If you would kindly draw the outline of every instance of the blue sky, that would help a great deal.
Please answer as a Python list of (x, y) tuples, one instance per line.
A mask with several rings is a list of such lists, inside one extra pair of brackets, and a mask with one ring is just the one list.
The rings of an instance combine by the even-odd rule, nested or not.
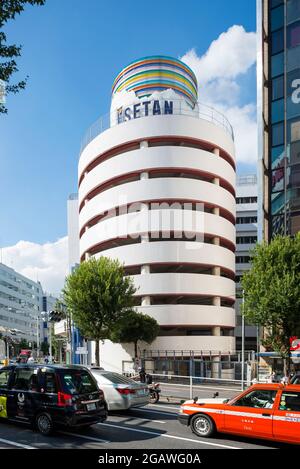
[[(0, 158), (1, 164), (0, 197), (0, 246), (10, 246), (21, 240), (43, 243), (55, 240), (66, 235), (66, 203), (68, 195), (77, 190), (77, 167), (80, 142), (87, 128), (101, 115), (109, 111), (111, 86), (116, 75), (127, 63), (141, 56), (160, 54), (182, 57), (193, 47), (199, 57), (205, 53), (212, 42), (234, 25), (242, 25), (247, 32), (255, 30), (255, 0), (188, 0), (184, 2), (175, 0), (155, 0), (150, 2), (131, 0), (110, 2), (102, 0), (47, 0), (45, 7), (30, 7), (5, 28), (9, 43), (23, 44), (22, 56), (18, 61), (20, 79), (29, 74), (27, 89), (15, 96), (9, 96), (7, 100), (8, 116), (0, 115)], [(237, 81), (242, 91), (239, 96), (239, 106), (255, 101), (255, 67), (251, 67), (246, 74), (239, 76)], [(239, 165), (240, 172), (255, 171), (255, 165)]]

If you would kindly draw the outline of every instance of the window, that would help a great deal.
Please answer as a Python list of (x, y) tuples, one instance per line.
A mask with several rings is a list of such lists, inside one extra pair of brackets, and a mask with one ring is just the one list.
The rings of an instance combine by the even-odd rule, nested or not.
[(284, 53), (280, 53), (271, 57), (271, 73), (272, 77), (275, 77), (284, 73)]
[(277, 391), (269, 390), (257, 390), (248, 393), (241, 398), (234, 402), (233, 406), (239, 406), (257, 408), (273, 408), (274, 403), (276, 396)]
[(281, 29), (280, 30), (273, 32), (271, 38), (271, 50), (272, 55), (280, 52), (283, 51), (284, 47), (284, 31), (285, 30)]
[(283, 165), (284, 151), (284, 145), (272, 148), (271, 152), (272, 158), (272, 167), (273, 169), (273, 164), (277, 167), (278, 164)]
[(13, 381), (12, 388), (18, 390), (29, 390), (36, 387), (36, 381), (37, 369), (29, 368), (16, 368), (14, 373), (14, 377)]
[(7, 370), (2, 370), (4, 371), (0, 371), (0, 388), (7, 388), (8, 383), (9, 375), (10, 372)]
[(282, 122), (278, 124), (274, 124), (272, 127), (272, 146), (276, 146), (281, 145), (284, 143), (284, 126), (283, 122)]
[(257, 223), (257, 217), (253, 216), (248, 216), (250, 217), (237, 217), (236, 222), (236, 224), (244, 224), (253, 223)]
[(279, 408), (279, 410), (297, 411), (300, 412), (300, 393), (298, 392), (283, 392), (281, 396)]
[(276, 8), (271, 11), (271, 31), (274, 31), (284, 26), (284, 5), (280, 5), (280, 6)]
[(54, 373), (46, 372), (45, 375), (45, 391), (51, 393), (55, 393), (57, 390), (56, 384), (55, 375)]
[(281, 121), (284, 120), (284, 99), (280, 99), (273, 102), (272, 103), (272, 114), (271, 119), (272, 117), (272, 123), (276, 123)]
[(278, 6), (279, 5), (283, 4), (284, 2), (284, 0), (271, 0), (271, 8), (274, 8)]
[[(287, 47), (289, 48), (293, 48), (298, 46), (299, 44), (300, 46), (300, 22), (298, 21), (287, 27)], [(278, 38), (277, 37), (278, 45), (280, 39)]]
[(282, 75), (278, 77), (273, 79), (272, 82), (272, 100), (276, 100), (284, 97), (284, 76)]
[(289, 0), (287, 3), (287, 22), (290, 23), (300, 18), (300, 0)]
[(60, 380), (62, 384), (63, 391), (70, 394), (77, 394), (93, 392), (97, 391), (97, 387), (96, 383), (92, 377), (87, 371), (75, 370), (60, 371)]
[(237, 197), (236, 199), (236, 203), (239, 204), (258, 203), (257, 202), (257, 197), (253, 196), (248, 196), (250, 197)]
[(251, 258), (248, 256), (236, 256), (236, 263), (239, 264), (247, 264), (250, 262)]

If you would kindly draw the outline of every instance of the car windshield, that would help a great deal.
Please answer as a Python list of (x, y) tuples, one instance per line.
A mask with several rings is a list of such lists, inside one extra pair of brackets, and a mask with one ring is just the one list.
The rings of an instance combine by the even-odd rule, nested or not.
[(114, 384), (119, 384), (134, 385), (138, 384), (135, 381), (120, 374), (112, 372), (103, 372), (95, 370), (92, 370), (94, 374), (101, 379), (102, 378)]
[(80, 394), (85, 393), (94, 392), (98, 390), (97, 385), (93, 377), (87, 371), (83, 370), (63, 370), (59, 372), (60, 378), (61, 383), (63, 391), (70, 394)]

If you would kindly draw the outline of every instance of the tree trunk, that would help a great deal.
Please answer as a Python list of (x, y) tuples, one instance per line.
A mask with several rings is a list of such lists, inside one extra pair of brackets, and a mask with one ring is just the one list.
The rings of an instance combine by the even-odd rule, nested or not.
[(100, 346), (99, 341), (97, 338), (95, 342), (96, 344), (95, 353), (96, 365), (99, 366), (100, 366)]

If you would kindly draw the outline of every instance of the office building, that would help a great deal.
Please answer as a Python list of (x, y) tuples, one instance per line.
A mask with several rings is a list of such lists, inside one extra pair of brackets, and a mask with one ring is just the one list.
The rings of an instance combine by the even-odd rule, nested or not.
[[(242, 175), (237, 177), (236, 186), (236, 305), (236, 326), (235, 331), (237, 351), (242, 349), (242, 318), (241, 314), (242, 304), (242, 292), (241, 279), (244, 273), (250, 269), (250, 252), (257, 242), (257, 187), (257, 175)], [(257, 328), (254, 326), (245, 325), (244, 331), (245, 335), (245, 350), (257, 350)]]
[(257, 4), (258, 46), (258, 112), (259, 138), (260, 178), (259, 182), (260, 230), (259, 237), (269, 240), (276, 234), (284, 234), (293, 235), (300, 230), (300, 0), (258, 0)]

